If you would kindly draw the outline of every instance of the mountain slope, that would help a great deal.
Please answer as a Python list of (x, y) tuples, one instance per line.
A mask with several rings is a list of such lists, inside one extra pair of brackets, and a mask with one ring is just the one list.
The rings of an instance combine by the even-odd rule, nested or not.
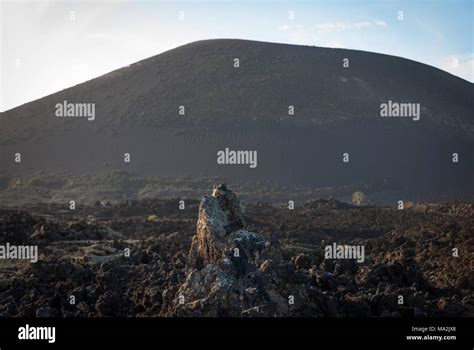
[[(396, 191), (443, 194), (443, 198), (460, 198), (474, 194), (474, 158), (472, 151), (474, 145), (473, 84), (429, 66), (397, 57), (350, 50), (318, 48), (238, 40), (209, 40), (188, 44), (3, 113), (0, 119), (0, 159), (4, 175), (15, 175), (43, 171), (53, 176), (64, 171), (90, 173), (116, 169), (127, 169), (143, 174), (171, 177), (187, 175), (194, 177), (224, 176), (236, 181), (272, 181), (316, 187), (353, 184), (388, 183)], [(216, 165), (216, 152), (227, 147), (238, 150), (258, 150), (258, 167)], [(408, 118), (380, 118), (380, 104), (387, 101), (420, 103), (421, 115), (419, 122)], [(96, 103), (96, 117), (93, 122), (82, 118), (55, 118), (55, 104), (64, 102)], [(22, 164), (14, 164), (12, 155), (17, 152), (22, 152)], [(131, 163), (123, 164), (123, 153), (131, 153)], [(350, 153), (350, 163), (342, 163), (342, 153)], [(459, 153), (460, 163), (452, 163), (452, 153)], [(295, 115), (288, 116), (289, 105), (295, 106)], [(185, 106), (185, 116), (178, 115), (179, 106)], [(349, 68), (343, 68), (343, 58), (349, 58)], [(240, 68), (234, 68), (234, 58), (239, 58)]]

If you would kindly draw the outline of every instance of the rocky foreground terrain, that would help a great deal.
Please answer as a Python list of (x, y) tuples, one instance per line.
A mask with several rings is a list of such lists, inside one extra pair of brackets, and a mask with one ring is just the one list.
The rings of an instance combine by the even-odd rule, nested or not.
[[(474, 316), (474, 272), (472, 258), (474, 223), (473, 204), (457, 203), (435, 204), (410, 204), (400, 211), (393, 207), (352, 206), (333, 199), (296, 203), (295, 208), (265, 204), (244, 205), (235, 193), (221, 184), (200, 201), (175, 199), (124, 201), (118, 204), (100, 203), (71, 210), (63, 205), (47, 203), (23, 207), (19, 209), (5, 208), (0, 210), (0, 244), (38, 245), (39, 262), (0, 260), (0, 316), (76, 317), (81, 316), (234, 316), (385, 317)], [(325, 247), (334, 243), (364, 246), (365, 258), (363, 262), (347, 259), (326, 259)]]

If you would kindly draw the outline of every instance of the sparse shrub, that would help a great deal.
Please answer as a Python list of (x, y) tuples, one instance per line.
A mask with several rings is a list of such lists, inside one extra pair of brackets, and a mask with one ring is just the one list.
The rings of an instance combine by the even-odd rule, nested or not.
[(354, 205), (361, 206), (364, 201), (365, 197), (365, 194), (361, 191), (357, 191), (353, 193), (352, 198), (352, 202)]
[(150, 215), (149, 215), (147, 219), (147, 221), (153, 222), (157, 222), (158, 221), (158, 217), (154, 214)]

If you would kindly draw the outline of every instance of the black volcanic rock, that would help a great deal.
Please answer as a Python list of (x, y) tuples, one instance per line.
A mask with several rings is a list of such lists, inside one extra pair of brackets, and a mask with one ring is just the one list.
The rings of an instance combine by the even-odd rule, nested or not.
[[(290, 309), (295, 307), (289, 303), (288, 298), (298, 298), (300, 306), (307, 297), (310, 279), (299, 278), (290, 265), (282, 259), (282, 251), (279, 245), (270, 242), (259, 234), (242, 229), (242, 205), (233, 192), (223, 184), (214, 188), (212, 195), (204, 197), (200, 204), (196, 235), (193, 239), (188, 257), (185, 282), (178, 288), (168, 315), (187, 316), (259, 316), (285, 315), (290, 313)], [(231, 231), (226, 228), (233, 227)]]
[[(381, 183), (395, 195), (412, 194), (429, 199), (472, 199), (474, 167), (473, 84), (432, 67), (402, 58), (352, 50), (319, 48), (239, 40), (208, 40), (191, 43), (139, 62), (84, 83), (2, 113), (0, 120), (0, 162), (5, 175), (13, 176), (44, 171), (52, 178), (64, 172), (79, 173), (120, 169), (164, 177), (190, 176), (194, 178), (219, 176), (237, 181), (276, 181), (280, 183), (318, 187)], [(258, 165), (255, 170), (245, 166), (216, 165), (216, 152), (225, 148), (258, 151)], [(380, 103), (387, 101), (421, 103), (421, 118), (418, 122), (407, 118), (380, 118)], [(55, 104), (65, 102), (96, 103), (96, 119), (89, 122), (83, 118), (55, 118)], [(13, 163), (13, 154), (22, 152), (22, 164)], [(131, 164), (123, 163), (123, 153), (131, 153)], [(350, 154), (350, 163), (342, 163), (342, 155), (345, 151)], [(452, 164), (452, 153), (459, 153), (459, 163)], [(350, 68), (343, 68), (343, 58), (350, 59)], [(234, 68), (233, 58), (240, 58), (240, 68)], [(288, 116), (289, 105), (295, 106), (295, 115)], [(185, 116), (178, 115), (179, 106), (185, 106)]]
[[(130, 316), (141, 317), (172, 316), (236, 316), (365, 317), (369, 316), (402, 317), (472, 316), (474, 308), (473, 275), (471, 267), (474, 225), (474, 209), (472, 205), (459, 203), (415, 205), (412, 210), (399, 210), (395, 208), (362, 206), (337, 210), (303, 205), (292, 211), (282, 206), (265, 206), (248, 204), (244, 221), (240, 199), (226, 187), (220, 186), (208, 198), (208, 202), (183, 211), (171, 210), (169, 200), (131, 201), (127, 206), (116, 204), (97, 213), (97, 222), (83, 224), (89, 213), (98, 210), (95, 205), (65, 213), (62, 206), (39, 205), (19, 211), (0, 210), (0, 243), (36, 244), (30, 234), (36, 230), (40, 242), (38, 262), (2, 259), (0, 273), (0, 315), (6, 317), (39, 317), (56, 315), (64, 317)], [(365, 261), (360, 263), (347, 259), (325, 259), (325, 245), (335, 241), (365, 246)], [(159, 221), (147, 226), (145, 207), (155, 207)], [(108, 226), (124, 237), (96, 235)], [(234, 231), (225, 229), (229, 222), (241, 222)], [(130, 258), (123, 255), (125, 248), (130, 248)], [(215, 254), (207, 254), (207, 248), (215, 247)], [(459, 248), (457, 256), (453, 256), (453, 247)], [(191, 246), (201, 248), (190, 254)], [(76, 304), (71, 304), (70, 296), (75, 296)], [(294, 297), (295, 305), (289, 304), (290, 296)], [(47, 208), (50, 214), (45, 219), (44, 212)], [(403, 305), (399, 304), (399, 296), (403, 296)], [(197, 227), (198, 216), (203, 226)], [(81, 224), (69, 226), (71, 221)]]

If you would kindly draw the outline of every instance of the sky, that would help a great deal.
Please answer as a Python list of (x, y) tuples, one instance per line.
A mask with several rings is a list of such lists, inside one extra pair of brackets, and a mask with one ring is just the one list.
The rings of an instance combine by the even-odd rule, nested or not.
[(354, 49), (400, 56), (434, 66), (474, 83), (474, 44), (473, 40), (474, 0), (442, 0), (432, 1), (420, 0), (398, 1), (385, 0), (279, 1), (222, 0), (204, 1), (128, 1), (122, 0), (92, 1), (8, 1), (0, 0), (1, 35), (0, 56), (0, 111), (4, 111), (94, 78), (143, 59), (196, 40), (219, 38), (234, 38), (293, 44)]

